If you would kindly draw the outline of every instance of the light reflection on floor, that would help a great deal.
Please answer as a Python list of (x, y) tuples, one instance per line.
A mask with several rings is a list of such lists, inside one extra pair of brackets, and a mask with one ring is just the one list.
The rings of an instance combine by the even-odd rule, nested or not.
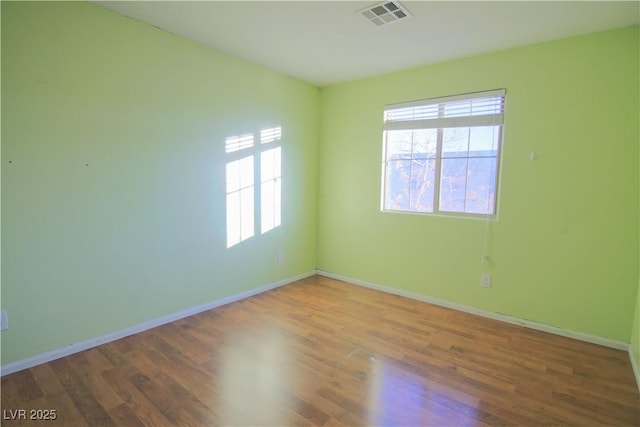
[[(216, 388), (222, 401), (220, 419), (222, 424), (267, 425), (294, 425), (307, 424), (310, 416), (308, 406), (336, 405), (343, 406), (348, 398), (357, 404), (347, 404), (355, 417), (350, 421), (376, 425), (428, 426), (433, 425), (478, 425), (478, 419), (474, 402), (461, 403), (459, 395), (453, 400), (442, 387), (406, 369), (395, 360), (354, 345), (343, 348), (344, 352), (323, 372), (309, 365), (311, 357), (313, 363), (320, 364), (327, 361), (313, 360), (314, 354), (308, 347), (295, 345), (295, 341), (306, 338), (291, 334), (283, 324), (268, 322), (259, 324), (249, 320), (236, 330), (224, 347), (225, 351), (217, 356), (220, 382)], [(298, 396), (306, 396), (311, 405), (301, 400)]]
[[(272, 329), (262, 328), (261, 333), (262, 337), (259, 344), (250, 340), (250, 334), (239, 334), (235, 337), (233, 345), (226, 346), (228, 350), (223, 355), (221, 362), (222, 380), (220, 385), (221, 395), (228, 403), (224, 407), (225, 413), (221, 414), (221, 420), (233, 420), (236, 424), (239, 417), (253, 425), (267, 423), (279, 424), (289, 421), (282, 417), (288, 412), (284, 410), (283, 391), (292, 388), (291, 380), (296, 374), (291, 370), (295, 366), (290, 358), (289, 349), (281, 334)], [(253, 408), (248, 410), (238, 408)]]
[(368, 385), (370, 406), (368, 406), (370, 410), (367, 416), (367, 422), (372, 425), (399, 425), (416, 426), (439, 425), (475, 425), (476, 421), (473, 406), (466, 406), (464, 415), (460, 413), (460, 402), (455, 402), (443, 395), (438, 391), (429, 390), (428, 385), (423, 379), (379, 357), (371, 356), (372, 367), (370, 384)]

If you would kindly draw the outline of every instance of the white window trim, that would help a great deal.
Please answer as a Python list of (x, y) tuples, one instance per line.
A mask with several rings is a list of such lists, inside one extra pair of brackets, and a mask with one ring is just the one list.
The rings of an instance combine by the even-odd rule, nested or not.
[[(471, 218), (495, 220), (498, 215), (498, 204), (500, 189), (500, 183), (504, 122), (504, 115), (506, 100), (506, 89), (491, 90), (408, 102), (397, 104), (389, 104), (384, 107), (383, 143), (381, 185), (381, 199), (380, 204), (382, 212), (463, 218)], [(479, 213), (439, 210), (440, 198), (442, 151), (442, 134), (444, 128), (465, 127), (474, 127), (476, 126), (500, 126), (500, 130), (497, 136), (497, 148), (495, 178), (495, 191), (492, 213)], [(387, 150), (386, 131), (397, 130), (411, 130), (414, 129), (438, 129), (436, 152), (434, 193), (433, 200), (433, 211), (429, 212), (401, 209), (391, 209), (385, 207), (387, 191)], [(495, 114), (473, 115), (458, 117), (440, 117), (424, 119), (390, 120), (386, 119), (388, 112), (407, 108), (432, 106), (451, 102), (487, 98), (492, 97), (502, 97), (501, 111)]]

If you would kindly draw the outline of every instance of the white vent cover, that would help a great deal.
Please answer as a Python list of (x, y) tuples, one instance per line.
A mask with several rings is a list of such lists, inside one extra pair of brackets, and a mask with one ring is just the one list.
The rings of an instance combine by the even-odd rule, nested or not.
[(376, 25), (379, 26), (387, 24), (410, 17), (411, 15), (409, 11), (397, 1), (386, 1), (368, 7), (360, 11), (361, 14)]

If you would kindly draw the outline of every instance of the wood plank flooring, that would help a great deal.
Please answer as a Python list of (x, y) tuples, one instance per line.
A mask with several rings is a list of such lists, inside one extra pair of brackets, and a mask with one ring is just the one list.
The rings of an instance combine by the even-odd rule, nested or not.
[[(250, 426), (347, 426), (370, 425), (404, 426), (563, 425), (590, 426), (595, 425), (640, 426), (640, 398), (627, 353), (470, 315), (315, 275), (295, 283), (80, 353), (2, 377), (2, 425), (127, 426)], [(50, 416), (55, 411), (55, 420), (35, 421), (28, 418)]]

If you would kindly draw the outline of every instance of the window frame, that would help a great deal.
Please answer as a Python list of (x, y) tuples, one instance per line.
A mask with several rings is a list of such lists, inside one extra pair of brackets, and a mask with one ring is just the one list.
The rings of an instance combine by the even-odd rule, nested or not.
[[(380, 208), (382, 212), (465, 218), (497, 219), (498, 213), (504, 129), (504, 118), (506, 107), (506, 89), (491, 90), (420, 100), (397, 104), (385, 105), (383, 115), (383, 131), (381, 189)], [(471, 143), (470, 135), (467, 142), (467, 156), (459, 158), (466, 160), (466, 176), (469, 177), (469, 159), (486, 158), (495, 159), (495, 175), (490, 178), (494, 183), (493, 201), (490, 212), (470, 212), (441, 209), (442, 199), (442, 162), (448, 158), (443, 156), (443, 137), (446, 129), (467, 128), (469, 135), (474, 127), (489, 127), (497, 126), (498, 130), (495, 136), (495, 156), (472, 156), (469, 147)], [(431, 211), (411, 209), (411, 198), (407, 209), (390, 208), (386, 206), (389, 187), (388, 169), (390, 161), (388, 150), (388, 132), (401, 130), (410, 131), (436, 129), (436, 143), (435, 156), (431, 158), (426, 157), (422, 160), (431, 160), (435, 161), (434, 174), (433, 205)], [(494, 103), (490, 104), (485, 114), (470, 114), (446, 117), (443, 113), (447, 106), (455, 103), (496, 98)], [(435, 111), (433, 107), (437, 107), (437, 117), (429, 117), (428, 109)], [(403, 117), (403, 111), (410, 111), (414, 107), (411, 118)], [(469, 181), (465, 181), (465, 210), (468, 199), (466, 185)], [(422, 117), (416, 117), (416, 110), (422, 108)], [(408, 160), (414, 162), (413, 151)], [(393, 120), (394, 111), (400, 119)], [(411, 187), (411, 175), (407, 186)]]

